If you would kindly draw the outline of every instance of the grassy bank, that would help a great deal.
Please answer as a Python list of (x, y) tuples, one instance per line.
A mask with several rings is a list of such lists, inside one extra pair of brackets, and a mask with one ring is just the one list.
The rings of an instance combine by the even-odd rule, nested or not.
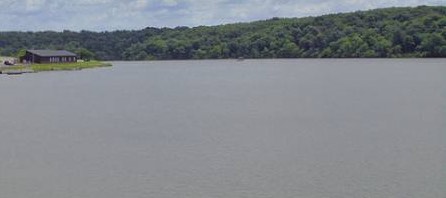
[(73, 70), (78, 70), (91, 68), (102, 67), (106, 67), (113, 66), (109, 63), (105, 63), (98, 61), (90, 61), (86, 62), (66, 63), (55, 64), (57, 63), (49, 64), (36, 64), (26, 65), (6, 66), (0, 67), (0, 71), (17, 70), (31, 70), (35, 72), (48, 71), (52, 71)]
[(86, 62), (69, 63), (55, 64), (32, 64), (31, 67), (32, 70), (37, 72), (42, 71), (48, 71), (67, 70), (79, 70), (83, 69), (100, 67), (104, 67), (113, 66), (109, 63), (105, 63), (98, 61), (90, 61)]

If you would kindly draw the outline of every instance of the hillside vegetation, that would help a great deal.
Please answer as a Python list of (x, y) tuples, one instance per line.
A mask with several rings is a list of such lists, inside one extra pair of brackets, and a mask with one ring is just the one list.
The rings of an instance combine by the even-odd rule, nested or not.
[(211, 59), (244, 57), (249, 58), (279, 58), (352, 57), (446, 57), (446, 6), (435, 7), (421, 6), (414, 8), (390, 8), (341, 14), (333, 14), (316, 17), (296, 18), (274, 18), (270, 20), (205, 27), (150, 28), (134, 31), (92, 32), (88, 31), (74, 32), (70, 31), (56, 32), (49, 31), (41, 32), (0, 32), (0, 55), (14, 55), (21, 49), (65, 49), (77, 52), (84, 56), (92, 56), (97, 59), (104, 60), (137, 60), (160, 59)]

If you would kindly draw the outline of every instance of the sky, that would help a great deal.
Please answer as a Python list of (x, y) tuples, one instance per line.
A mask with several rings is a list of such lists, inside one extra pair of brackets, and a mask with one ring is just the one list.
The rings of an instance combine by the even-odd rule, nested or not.
[(446, 0), (0, 0), (0, 31), (41, 31), (45, 30), (60, 31), (66, 30), (77, 31), (83, 30), (98, 31), (129, 30), (137, 30), (149, 27), (169, 27), (186, 26), (193, 27), (203, 25), (215, 25), (239, 22), (246, 22), (267, 19), (274, 17), (294, 17), (315, 16), (332, 13), (347, 12), (387, 7), (399, 7), (425, 5), (446, 5)]

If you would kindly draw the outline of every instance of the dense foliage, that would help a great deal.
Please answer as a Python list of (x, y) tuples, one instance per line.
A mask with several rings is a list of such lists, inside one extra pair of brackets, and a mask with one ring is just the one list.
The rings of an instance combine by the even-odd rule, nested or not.
[(135, 31), (92, 32), (88, 31), (74, 32), (70, 31), (56, 32), (49, 31), (41, 32), (0, 32), (0, 54), (5, 55), (24, 53), (19, 49), (65, 49), (74, 51), (86, 58), (95, 58), (105, 60), (135, 60), (158, 59), (202, 59), (235, 58), (239, 57), (252, 58), (337, 57), (446, 57), (446, 7), (442, 6), (437, 7), (421, 6), (414, 8), (390, 8), (342, 14), (334, 14), (317, 17), (297, 18), (288, 19), (284, 18), (274, 18), (269, 20), (207, 27), (203, 26), (192, 28), (185, 27), (169, 28), (151, 28)]

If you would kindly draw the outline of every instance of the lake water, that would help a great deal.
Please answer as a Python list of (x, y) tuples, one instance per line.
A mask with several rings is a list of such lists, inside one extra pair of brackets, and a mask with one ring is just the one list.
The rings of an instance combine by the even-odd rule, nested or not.
[(313, 198), (388, 198), (446, 198), (446, 59), (327, 59), (319, 60), (305, 59), (301, 60), (256, 60), (125, 62), (113, 62), (115, 67), (67, 72), (46, 72), (16, 76), (0, 75), (0, 197), (11, 198), (227, 198), (294, 198), (298, 197)]

